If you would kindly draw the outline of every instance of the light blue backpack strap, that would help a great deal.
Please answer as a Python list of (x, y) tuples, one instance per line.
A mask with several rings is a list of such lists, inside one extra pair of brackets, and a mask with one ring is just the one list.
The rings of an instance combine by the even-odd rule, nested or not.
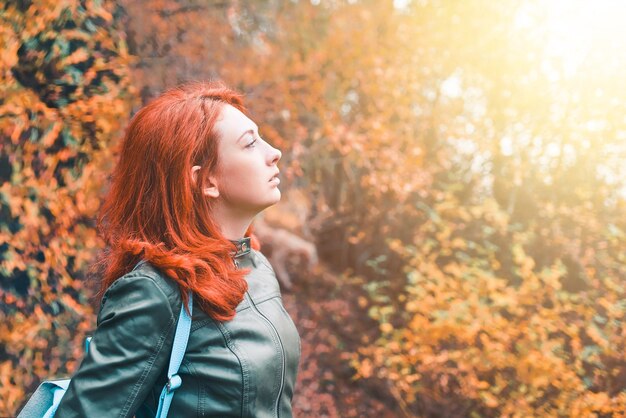
[(20, 418), (48, 418), (53, 417), (68, 387), (70, 379), (62, 379), (64, 380), (46, 381), (42, 382), (37, 389), (29, 399), (27, 403), (17, 416)]
[(186, 350), (191, 327), (191, 319), (193, 299), (191, 290), (188, 293), (188, 301), (189, 315), (182, 305), (180, 313), (175, 335), (174, 342), (167, 373), (168, 381), (161, 392), (156, 418), (166, 418), (170, 407), (175, 390), (181, 386), (182, 381), (178, 373), (181, 364)]
[(89, 336), (85, 338), (84, 344), (85, 350), (85, 354), (87, 354), (89, 350), (89, 345), (92, 339), (92, 336)]
[(52, 405), (48, 411), (44, 414), (42, 418), (52, 418), (54, 415), (60, 403), (62, 398), (66, 392), (70, 382), (69, 378), (68, 380), (64, 380), (52, 382), (51, 383), (57, 386), (52, 389), (53, 400)]

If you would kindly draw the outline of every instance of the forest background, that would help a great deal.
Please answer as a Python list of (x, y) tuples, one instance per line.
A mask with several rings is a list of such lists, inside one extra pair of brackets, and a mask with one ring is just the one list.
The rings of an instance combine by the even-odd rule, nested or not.
[(288, 262), (294, 285), (283, 297), (302, 335), (302, 360), (293, 404), (296, 417), (363, 417), (620, 416), (626, 409), (626, 60), (625, 7), (614, 1), (418, 0), (411, 1), (63, 0), (1, 0), (0, 15), (0, 416), (13, 416), (43, 377), (71, 374), (81, 362), (84, 337), (95, 328), (95, 278), (86, 274), (95, 254), (103, 245), (95, 230), (95, 217), (116, 157), (116, 146), (132, 113), (165, 88), (187, 80), (220, 78), (242, 92), (264, 138), (283, 151), (280, 215), (267, 219), (315, 243), (321, 264), (308, 272), (297, 255)]

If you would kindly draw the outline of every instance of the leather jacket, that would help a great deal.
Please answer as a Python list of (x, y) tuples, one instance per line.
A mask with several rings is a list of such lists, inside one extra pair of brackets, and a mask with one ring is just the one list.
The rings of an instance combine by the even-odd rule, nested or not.
[[(236, 310), (235, 318), (226, 322), (215, 321), (203, 312), (194, 301), (191, 332), (179, 374), (183, 384), (175, 392), (168, 417), (265, 417), (292, 418), (291, 402), (301, 353), (300, 338), (295, 325), (283, 306), (279, 286), (273, 269), (265, 256), (249, 247), (249, 237), (236, 241), (235, 265), (239, 268), (252, 268), (246, 278), (249, 288)], [(128, 417), (149, 415), (157, 410), (159, 396), (164, 385), (176, 326), (182, 302), (178, 285), (143, 259), (134, 269), (114, 282), (103, 297), (95, 331), (86, 354), (58, 408), (55, 417)]]

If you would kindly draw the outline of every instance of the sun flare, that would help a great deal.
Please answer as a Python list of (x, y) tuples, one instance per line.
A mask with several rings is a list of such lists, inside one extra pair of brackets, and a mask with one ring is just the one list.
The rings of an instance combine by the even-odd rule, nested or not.
[(542, 42), (544, 59), (555, 60), (561, 64), (563, 72), (560, 76), (554, 73), (553, 77), (573, 77), (584, 68), (599, 67), (614, 69), (622, 68), (625, 60), (624, 50), (626, 43), (626, 2), (615, 0), (555, 0), (536, 3), (525, 3), (518, 9), (514, 22), (517, 29), (536, 31)]

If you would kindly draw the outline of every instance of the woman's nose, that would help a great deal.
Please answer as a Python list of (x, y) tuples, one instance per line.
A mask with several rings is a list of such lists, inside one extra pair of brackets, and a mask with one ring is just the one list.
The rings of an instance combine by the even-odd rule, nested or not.
[(271, 163), (273, 164), (278, 162), (282, 156), (282, 152), (279, 149), (272, 147), (271, 158)]

